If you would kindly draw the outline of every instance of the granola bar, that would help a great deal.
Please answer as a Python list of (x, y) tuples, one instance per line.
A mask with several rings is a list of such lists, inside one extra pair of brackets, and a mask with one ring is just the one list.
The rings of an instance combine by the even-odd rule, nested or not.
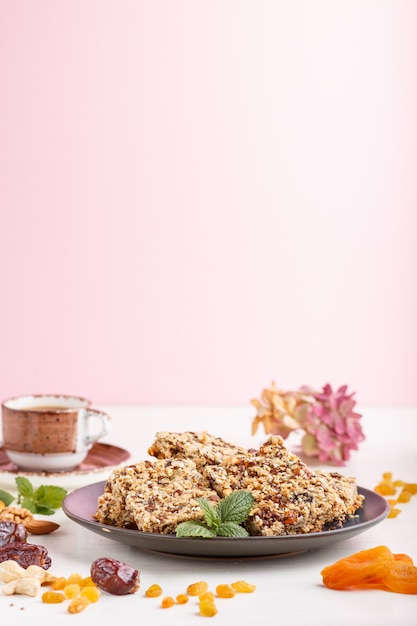
[(144, 532), (163, 533), (174, 533), (178, 524), (187, 520), (204, 520), (204, 515), (195, 498), (204, 497), (213, 503), (236, 490), (248, 490), (254, 495), (255, 504), (245, 524), (250, 535), (273, 536), (319, 532), (329, 527), (339, 527), (363, 505), (364, 497), (358, 493), (355, 479), (335, 472), (313, 471), (299, 457), (288, 450), (280, 436), (272, 436), (257, 450), (247, 450), (204, 432), (158, 432), (148, 451), (157, 460), (148, 460), (113, 470), (98, 501), (96, 519), (100, 522), (121, 527), (136, 528)]
[(219, 466), (205, 466), (203, 474), (209, 481), (213, 489), (222, 497), (236, 490), (246, 490), (251, 492), (255, 500), (254, 507), (245, 524), (250, 535), (273, 536), (292, 534), (302, 534), (321, 531), (327, 526), (338, 527), (362, 505), (363, 497), (358, 494), (353, 479), (347, 479), (336, 473), (314, 472), (295, 455), (286, 449), (281, 437), (273, 436), (257, 451), (230, 459)]
[(99, 497), (95, 519), (100, 522), (120, 527), (136, 528), (141, 531), (166, 534), (173, 533), (180, 522), (188, 520), (203, 520), (204, 516), (195, 498), (204, 496), (214, 504), (220, 498), (210, 487), (209, 482), (197, 471), (194, 461), (176, 458), (153, 461), (146, 461), (113, 470), (106, 482), (104, 493)]
[(218, 464), (222, 463), (226, 458), (238, 455), (244, 455), (248, 452), (246, 449), (228, 442), (219, 437), (215, 437), (207, 432), (196, 432), (189, 431), (185, 432), (157, 432), (154, 441), (148, 450), (148, 454), (159, 459), (164, 458), (186, 458), (194, 461), (198, 470), (201, 470), (205, 465)]

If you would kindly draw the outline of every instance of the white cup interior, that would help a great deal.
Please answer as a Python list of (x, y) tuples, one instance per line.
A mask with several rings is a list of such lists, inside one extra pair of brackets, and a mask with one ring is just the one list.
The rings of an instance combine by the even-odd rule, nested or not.
[(53, 409), (58, 406), (66, 409), (83, 408), (87, 407), (89, 405), (89, 401), (83, 398), (61, 395), (28, 395), (9, 399), (3, 403), (8, 409), (20, 410), (24, 410), (28, 408), (47, 407)]

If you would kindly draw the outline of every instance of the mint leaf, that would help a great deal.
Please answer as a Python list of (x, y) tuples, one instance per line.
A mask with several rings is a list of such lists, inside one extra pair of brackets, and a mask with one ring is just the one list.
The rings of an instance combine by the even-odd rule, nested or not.
[[(19, 476), (15, 478), (18, 493), (17, 500), (18, 505), (29, 510), (33, 513), (37, 513), (45, 515), (52, 515), (55, 511), (61, 507), (67, 492), (64, 488), (53, 485), (42, 485), (35, 490), (29, 479), (23, 476)], [(8, 506), (15, 498), (6, 492), (0, 491), (0, 499)], [(7, 504), (3, 497), (8, 499)]]
[(13, 495), (5, 491), (0, 489), (0, 500), (6, 507), (10, 505), (13, 501), (15, 498)]
[(17, 476), (15, 479), (18, 494), (17, 498), (11, 494), (5, 491), (0, 489), (0, 500), (5, 506), (9, 506), (14, 500), (17, 500), (17, 504), (23, 508), (25, 508), (35, 514), (51, 515), (55, 513), (55, 510), (60, 508), (67, 492), (64, 488), (53, 485), (41, 485), (36, 491), (29, 479), (23, 476)]
[(60, 487), (56, 486), (49, 486), (41, 485), (33, 494), (33, 499), (35, 503), (38, 507), (42, 507), (50, 509), (57, 509), (61, 507), (63, 499), (66, 495), (66, 490)]
[(34, 512), (38, 514), (45, 515), (51, 515), (55, 513), (55, 509), (44, 506), (43, 505), (35, 504), (34, 507)]
[(19, 505), (23, 508), (27, 509), (33, 513), (37, 513), (37, 508), (32, 498), (26, 497), (24, 497), (19, 499)]
[(211, 538), (217, 536), (240, 537), (247, 537), (249, 534), (240, 524), (244, 522), (252, 508), (254, 500), (252, 493), (244, 491), (237, 491), (230, 494), (221, 500), (214, 506), (204, 497), (196, 498), (197, 501), (204, 514), (205, 523), (195, 520), (190, 520), (183, 522), (176, 527), (176, 536), (187, 536)]
[(217, 536), (234, 537), (245, 537), (250, 536), (246, 529), (241, 526), (235, 522), (231, 521), (227, 521), (222, 523), (221, 523), (217, 530)]
[(219, 502), (216, 506), (219, 516), (222, 522), (234, 522), (237, 524), (241, 524), (248, 516), (252, 508), (254, 500), (252, 493), (244, 491), (237, 491), (230, 494)]
[(33, 495), (33, 487), (30, 480), (23, 476), (19, 476), (15, 478), (18, 491), (18, 501), (20, 504), (20, 499), (26, 497), (31, 498)]
[(200, 506), (203, 511), (206, 523), (209, 528), (216, 529), (219, 525), (221, 521), (221, 518), (217, 509), (211, 505), (207, 498), (202, 497), (196, 498), (196, 499)]
[(196, 537), (211, 538), (216, 536), (216, 531), (207, 527), (207, 526), (200, 522), (196, 521), (186, 521), (179, 524), (176, 529), (176, 537)]

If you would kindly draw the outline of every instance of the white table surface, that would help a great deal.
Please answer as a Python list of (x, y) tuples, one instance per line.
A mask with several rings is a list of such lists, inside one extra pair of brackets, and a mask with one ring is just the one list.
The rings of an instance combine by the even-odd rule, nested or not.
[[(44, 605), (39, 598), (20, 596), (7, 597), (0, 595), (1, 623), (41, 623), (45, 626), (68, 623), (70, 619), (80, 624), (96, 624), (113, 625), (119, 622), (157, 626), (162, 625), (171, 626), (204, 623), (204, 618), (199, 616), (196, 599), (191, 599), (187, 605), (178, 605), (166, 610), (160, 608), (160, 599), (146, 599), (143, 591), (153, 583), (160, 583), (165, 595), (177, 596), (192, 582), (205, 579), (213, 590), (217, 584), (243, 579), (257, 586), (254, 594), (238, 594), (232, 599), (217, 600), (218, 614), (210, 619), (219, 626), (252, 626), (257, 622), (290, 626), (320, 625), (409, 626), (417, 624), (417, 597), (375, 590), (361, 591), (333, 591), (323, 587), (320, 572), (323, 567), (357, 551), (385, 544), (394, 552), (409, 554), (417, 564), (417, 495), (409, 503), (402, 505), (402, 512), (397, 518), (385, 520), (361, 534), (326, 548), (286, 557), (254, 560), (194, 559), (159, 555), (123, 545), (91, 532), (71, 520), (61, 511), (49, 518), (62, 524), (60, 529), (49, 536), (29, 537), (30, 542), (44, 544), (52, 559), (51, 573), (66, 577), (74, 571), (88, 576), (92, 561), (103, 556), (116, 558), (129, 563), (141, 571), (141, 588), (136, 594), (119, 597), (104, 593), (98, 603), (91, 605), (82, 613), (72, 616), (67, 613), (67, 604)], [(240, 445), (255, 447), (266, 437), (261, 429), (254, 438), (251, 434), (252, 407), (186, 407), (104, 406), (95, 407), (107, 411), (112, 418), (112, 432), (102, 441), (130, 450), (132, 463), (148, 457), (147, 450), (156, 431), (206, 430)], [(365, 439), (346, 466), (338, 469), (341, 473), (356, 477), (358, 485), (372, 490), (380, 480), (383, 472), (391, 471), (396, 479), (417, 483), (417, 408), (360, 408)], [(322, 465), (322, 469), (331, 470), (332, 466)], [(291, 449), (291, 439), (286, 443)]]

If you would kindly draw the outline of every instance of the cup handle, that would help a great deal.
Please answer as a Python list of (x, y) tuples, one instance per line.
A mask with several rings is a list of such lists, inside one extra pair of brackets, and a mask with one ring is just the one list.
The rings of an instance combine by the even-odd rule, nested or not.
[[(93, 443), (102, 438), (109, 433), (110, 429), (110, 425), (111, 421), (109, 416), (105, 413), (101, 411), (94, 409), (89, 408), (85, 410), (83, 418), (84, 418), (86, 428), (85, 431), (85, 445), (89, 445)], [(92, 419), (99, 420), (101, 423), (101, 431), (94, 433), (90, 433), (89, 428), (89, 421)]]

